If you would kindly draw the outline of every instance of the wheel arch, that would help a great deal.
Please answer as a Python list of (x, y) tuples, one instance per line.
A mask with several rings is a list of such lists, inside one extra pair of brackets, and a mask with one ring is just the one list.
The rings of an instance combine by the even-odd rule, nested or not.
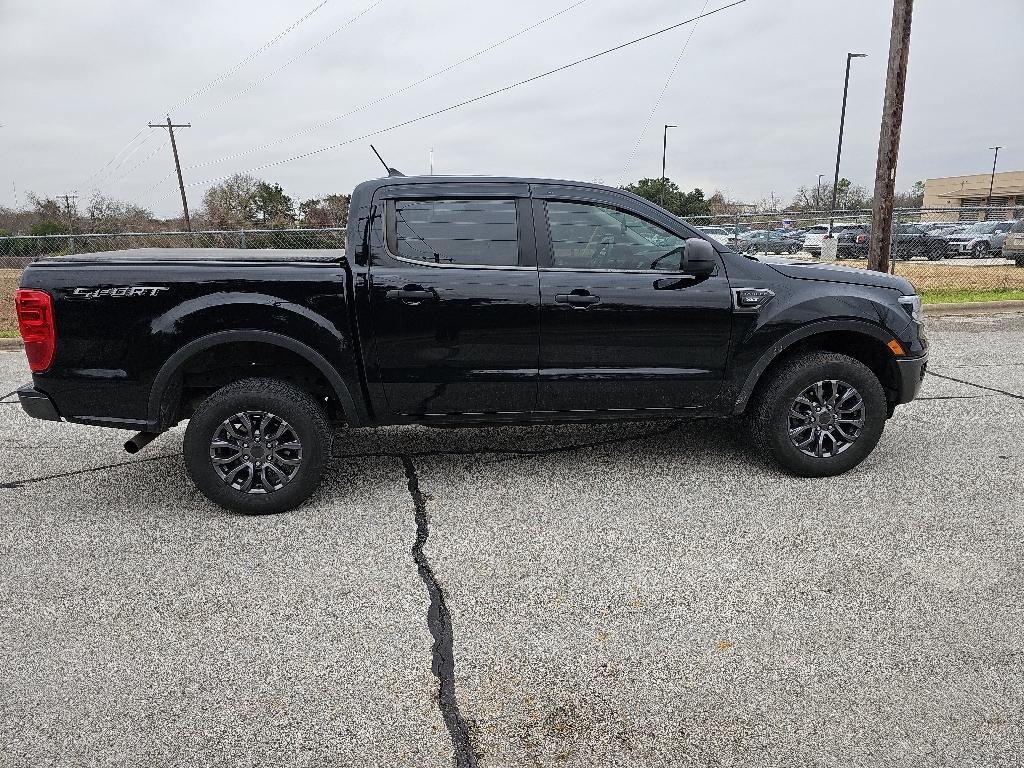
[(241, 343), (263, 345), (292, 353), (317, 371), (328, 383), (348, 423), (359, 426), (364, 420), (349, 387), (334, 366), (321, 354), (306, 344), (288, 336), (269, 331), (257, 330), (232, 330), (213, 333), (196, 339), (181, 347), (165, 361), (154, 378), (148, 401), (148, 422), (155, 431), (163, 431), (174, 425), (181, 392), (181, 375), (190, 362), (202, 354), (221, 346), (237, 345)]
[(899, 375), (895, 357), (887, 345), (893, 336), (879, 327), (865, 321), (823, 321), (793, 331), (774, 344), (757, 360), (748, 373), (733, 405), (733, 413), (737, 415), (745, 412), (758, 386), (763, 383), (780, 364), (797, 354), (815, 351), (829, 351), (847, 355), (865, 364), (879, 379), (890, 403), (894, 403), (898, 394)]

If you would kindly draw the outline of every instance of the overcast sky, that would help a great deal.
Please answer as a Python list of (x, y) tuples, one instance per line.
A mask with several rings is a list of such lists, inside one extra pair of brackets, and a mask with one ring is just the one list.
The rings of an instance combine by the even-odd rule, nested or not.
[[(177, 214), (180, 205), (166, 131), (144, 129), (170, 111), (175, 122), (193, 122), (177, 137), (190, 200), (196, 209), (210, 180), (273, 163), (391, 126), (495, 89), (699, 14), (705, 0), (520, 0), (514, 4), (474, 0), (380, 0), (224, 1), (0, 0), (0, 206), (24, 202), (24, 194), (103, 193), (139, 202), (161, 215)], [(841, 175), (872, 187), (892, 9), (891, 0), (750, 0), (699, 22), (645, 134), (639, 136), (692, 29), (684, 27), (474, 104), (326, 152), (251, 172), (280, 185), (297, 200), (343, 191), (383, 171), (367, 145), (372, 141), (391, 164), (407, 174), (427, 172), (432, 147), (436, 173), (531, 175), (618, 183), (660, 175), (662, 124), (679, 124), (668, 136), (668, 174), (684, 188), (718, 189), (749, 202), (774, 194), (788, 203), (797, 187), (833, 172), (846, 51), (870, 54), (853, 62)], [(915, 11), (897, 188), (904, 189), (918, 179), (989, 171), (993, 145), (1001, 144), (1000, 170), (1024, 169), (1024, 45), (1024, 3), (1019, 0), (918, 0)], [(310, 128), (387, 95), (571, 6), (570, 10), (479, 57), (393, 97), (321, 128)], [(250, 56), (319, 5), (314, 12), (258, 55)], [(707, 11), (728, 3), (707, 0)]]

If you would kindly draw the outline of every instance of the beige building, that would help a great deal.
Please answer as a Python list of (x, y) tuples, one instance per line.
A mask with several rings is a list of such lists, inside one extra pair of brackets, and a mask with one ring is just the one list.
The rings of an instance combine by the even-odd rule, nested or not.
[[(985, 208), (987, 200), (990, 207), (1003, 209), (992, 211), (988, 218), (1008, 218), (1024, 215), (1024, 171), (996, 172), (989, 200), (989, 183), (993, 180), (990, 173), (930, 179), (925, 182), (923, 208)], [(984, 210), (950, 211), (950, 217), (959, 220), (976, 220), (984, 218)]]

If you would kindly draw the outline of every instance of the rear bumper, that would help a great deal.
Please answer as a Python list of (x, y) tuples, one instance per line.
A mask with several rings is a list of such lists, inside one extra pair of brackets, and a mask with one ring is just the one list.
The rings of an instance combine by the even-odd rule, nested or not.
[(35, 389), (28, 383), (17, 390), (20, 404), (25, 413), (32, 417), (45, 420), (60, 421), (61, 417), (55, 405), (47, 395)]
[(899, 378), (896, 404), (901, 404), (910, 402), (919, 394), (926, 371), (928, 355), (917, 358), (905, 358), (897, 360)]

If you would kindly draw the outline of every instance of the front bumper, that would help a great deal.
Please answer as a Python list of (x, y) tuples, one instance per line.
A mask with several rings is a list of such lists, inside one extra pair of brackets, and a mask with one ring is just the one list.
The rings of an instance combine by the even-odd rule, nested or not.
[(45, 394), (37, 390), (29, 383), (16, 390), (22, 408), (26, 414), (37, 419), (61, 421), (60, 415), (51, 399)]
[(910, 402), (919, 394), (926, 371), (928, 355), (926, 354), (917, 358), (903, 358), (896, 360), (899, 377), (896, 404), (902, 404)]

